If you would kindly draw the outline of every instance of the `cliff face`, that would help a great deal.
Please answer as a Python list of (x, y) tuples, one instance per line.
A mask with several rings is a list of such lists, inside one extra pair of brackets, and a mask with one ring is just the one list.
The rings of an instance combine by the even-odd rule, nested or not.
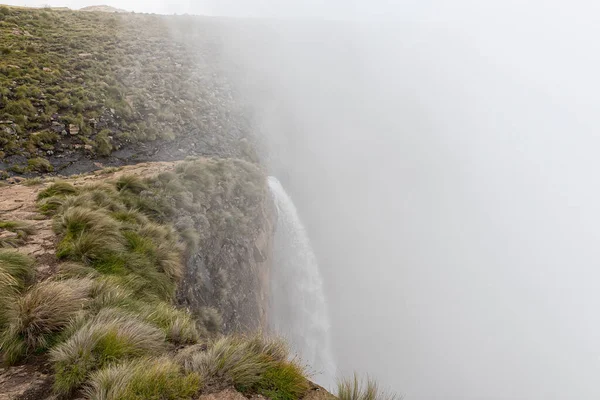
[(207, 307), (219, 310), (223, 319), (223, 328), (225, 333), (267, 331), (267, 317), (269, 289), (269, 276), (272, 263), (272, 249), (275, 214), (271, 196), (264, 196), (251, 222), (250, 234), (242, 240), (211, 238), (206, 241), (206, 247), (189, 257), (185, 276), (181, 284), (178, 296), (181, 303), (187, 305), (190, 309), (200, 311)]

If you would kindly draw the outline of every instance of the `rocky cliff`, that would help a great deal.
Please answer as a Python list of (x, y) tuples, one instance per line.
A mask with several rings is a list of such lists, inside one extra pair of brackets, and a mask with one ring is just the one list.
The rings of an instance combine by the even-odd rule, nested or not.
[[(217, 159), (198, 159), (193, 161), (145, 163), (61, 180), (58, 188), (70, 188), (61, 195), (55, 183), (50, 181), (13, 179), (0, 190), (0, 243), (3, 248), (13, 247), (20, 253), (31, 257), (35, 266), (30, 291), (38, 285), (65, 280), (67, 268), (71, 279), (73, 262), (82, 263), (78, 269), (88, 265), (98, 270), (107, 269), (106, 260), (95, 260), (97, 249), (84, 250), (90, 253), (83, 258), (70, 250), (61, 252), (68, 237), (57, 226), (63, 212), (84, 207), (89, 215), (103, 209), (120, 209), (110, 185), (116, 185), (121, 194), (124, 207), (134, 206), (131, 210), (121, 209), (117, 218), (148, 218), (163, 226), (171, 226), (181, 237), (183, 267), (174, 303), (191, 314), (200, 323), (199, 340), (207, 343), (219, 332), (237, 334), (265, 329), (271, 247), (274, 213), (263, 172), (255, 165), (239, 160)], [(8, 344), (5, 338), (9, 329), (9, 322), (0, 338), (0, 352), (6, 362), (17, 366), (0, 371), (0, 399), (47, 398), (53, 391), (57, 369), (42, 347), (37, 349), (37, 357), (27, 351), (14, 360), (8, 361)], [(114, 269), (119, 263), (110, 256), (110, 275), (121, 276)], [(95, 270), (84, 270), (83, 276), (95, 276)], [(5, 266), (0, 252), (0, 273)], [(128, 278), (119, 284), (129, 287)], [(125, 268), (134, 261), (125, 261)], [(144, 213), (139, 216), (134, 209)]]

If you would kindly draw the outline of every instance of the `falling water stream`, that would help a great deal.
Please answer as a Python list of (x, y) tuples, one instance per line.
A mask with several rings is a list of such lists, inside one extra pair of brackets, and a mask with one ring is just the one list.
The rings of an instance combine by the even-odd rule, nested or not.
[(291, 346), (300, 356), (303, 362), (309, 366), (316, 374), (313, 379), (323, 386), (330, 388), (334, 381), (336, 369), (331, 346), (330, 323), (326, 299), (324, 293), (321, 273), (307, 233), (300, 219), (296, 208), (290, 197), (276, 178), (269, 176), (268, 183), (273, 195), (278, 214), (274, 246), (274, 259), (271, 282), (271, 305), (270, 322), (272, 329), (289, 340)]

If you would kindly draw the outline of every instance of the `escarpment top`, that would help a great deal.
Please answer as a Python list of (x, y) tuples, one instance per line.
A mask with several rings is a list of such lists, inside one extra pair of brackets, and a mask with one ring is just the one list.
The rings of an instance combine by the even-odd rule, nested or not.
[[(252, 152), (244, 139), (249, 129), (247, 119), (237, 102), (235, 91), (219, 69), (218, 35), (209, 32), (200, 17), (180, 17), (111, 12), (86, 12), (58, 9), (34, 9), (0, 6), (0, 179), (16, 175), (62, 174), (67, 175), (145, 161), (170, 161), (192, 156), (213, 156), (252, 159)], [(109, 11), (103, 5), (84, 9), (88, 11)]]
[(97, 5), (95, 6), (89, 6), (79, 9), (79, 11), (96, 12), (100, 12), (119, 13), (127, 13), (128, 11), (123, 9), (117, 8), (111, 6), (105, 5)]

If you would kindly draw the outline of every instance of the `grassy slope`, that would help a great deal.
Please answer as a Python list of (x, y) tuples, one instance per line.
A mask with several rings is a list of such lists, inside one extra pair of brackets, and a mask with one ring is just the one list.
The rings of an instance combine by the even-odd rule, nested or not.
[(206, 61), (201, 46), (187, 46), (193, 42), (183, 36), (175, 40), (168, 23), (196, 25), (197, 20), (183, 19), (173, 22), (173, 17), (45, 9), (28, 9), (0, 6), (0, 162), (4, 160), (4, 170), (20, 173), (31, 171), (48, 172), (60, 164), (60, 158), (75, 153), (91, 158), (106, 157), (117, 149), (131, 147), (138, 142), (168, 141), (190, 134), (221, 139), (244, 129), (231, 115), (235, 107), (231, 101), (230, 91), (225, 82), (205, 77), (213, 75), (211, 63)]

